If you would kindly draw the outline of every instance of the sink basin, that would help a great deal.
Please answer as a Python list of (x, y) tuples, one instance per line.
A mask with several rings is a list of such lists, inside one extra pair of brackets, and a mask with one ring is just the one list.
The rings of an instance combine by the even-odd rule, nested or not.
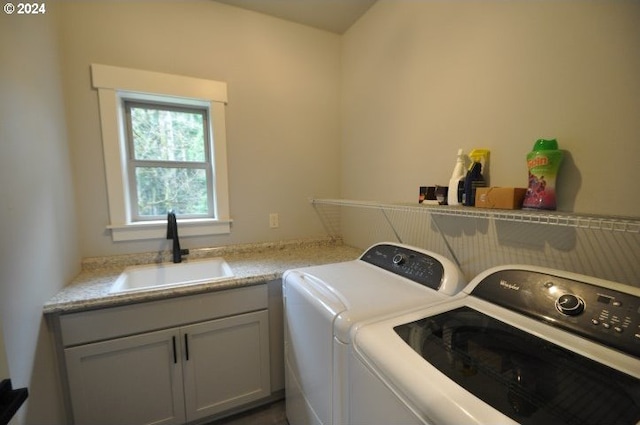
[(191, 261), (176, 264), (172, 263), (167, 263), (130, 267), (124, 270), (110, 289), (110, 293), (118, 293), (147, 290), (160, 288), (164, 289), (174, 287), (199, 283), (216, 281), (233, 277), (233, 272), (224, 259), (220, 257), (210, 259)]

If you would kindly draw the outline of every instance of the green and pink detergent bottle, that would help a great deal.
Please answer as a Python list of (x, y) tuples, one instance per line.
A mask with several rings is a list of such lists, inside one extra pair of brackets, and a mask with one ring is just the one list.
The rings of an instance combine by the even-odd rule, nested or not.
[(529, 173), (529, 178), (528, 187), (523, 204), (523, 208), (528, 209), (533, 209), (556, 210), (556, 191), (555, 189), (558, 170), (563, 158), (563, 152), (558, 149), (558, 142), (554, 139), (540, 139), (535, 142), (533, 150), (527, 156), (527, 162)]

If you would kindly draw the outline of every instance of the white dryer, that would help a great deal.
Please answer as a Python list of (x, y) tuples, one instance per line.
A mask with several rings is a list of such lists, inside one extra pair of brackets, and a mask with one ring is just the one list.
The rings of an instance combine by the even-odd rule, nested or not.
[(290, 270), (283, 275), (283, 290), (285, 325), (286, 412), (290, 425), (342, 425), (348, 423), (348, 398), (347, 366), (351, 335), (357, 324), (365, 320), (447, 301), (462, 290), (466, 284), (460, 269), (446, 257), (424, 250), (400, 244), (383, 243), (372, 246), (357, 260), (333, 264)]
[(354, 425), (412, 425), (505, 424), (596, 425), (609, 424), (640, 425), (640, 289), (596, 278), (541, 267), (509, 265), (490, 269), (475, 277), (461, 295), (450, 301), (390, 318), (363, 324), (354, 335), (350, 360), (350, 423)]

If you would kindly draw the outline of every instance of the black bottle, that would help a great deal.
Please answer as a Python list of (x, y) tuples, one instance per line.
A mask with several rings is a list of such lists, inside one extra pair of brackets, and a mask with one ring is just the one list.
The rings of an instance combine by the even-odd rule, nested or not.
[(485, 187), (486, 183), (484, 178), (482, 174), (482, 164), (479, 162), (473, 162), (472, 166), (471, 166), (466, 175), (464, 185), (464, 198), (463, 205), (468, 206), (475, 206), (476, 187)]

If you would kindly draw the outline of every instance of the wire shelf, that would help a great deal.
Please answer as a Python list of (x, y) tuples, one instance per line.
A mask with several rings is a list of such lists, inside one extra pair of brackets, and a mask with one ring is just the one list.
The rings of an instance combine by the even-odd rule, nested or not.
[(374, 201), (367, 201), (340, 199), (314, 198), (309, 201), (314, 204), (376, 209), (384, 211), (396, 211), (423, 212), (427, 214), (446, 216), (456, 216), (468, 218), (478, 218), (514, 222), (561, 226), (595, 230), (640, 234), (640, 218), (590, 215), (543, 211), (507, 210), (496, 210), (457, 206), (447, 206), (416, 204), (393, 204)]

